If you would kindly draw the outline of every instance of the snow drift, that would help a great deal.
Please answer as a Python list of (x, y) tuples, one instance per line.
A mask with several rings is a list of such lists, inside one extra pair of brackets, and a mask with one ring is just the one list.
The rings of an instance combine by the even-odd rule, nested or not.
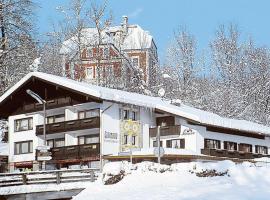
[[(106, 164), (103, 173), (103, 177), (109, 174), (117, 174), (124, 170), (125, 176), (120, 182), (113, 185), (104, 185), (102, 177), (96, 182), (72, 199), (78, 200), (89, 199), (90, 195), (92, 200), (123, 200), (130, 199), (134, 200), (145, 199), (162, 200), (160, 199), (181, 200), (221, 200), (225, 199), (250, 200), (269, 200), (270, 190), (269, 186), (270, 180), (270, 165), (264, 162), (256, 163), (245, 162), (241, 164), (236, 164), (230, 161), (222, 161), (214, 163), (203, 163), (199, 162), (183, 163), (174, 164), (170, 166), (166, 165), (160, 165), (150, 162), (145, 162), (132, 165), (127, 162), (119, 162)], [(207, 169), (214, 169), (219, 172), (223, 172), (228, 170), (228, 175), (211, 177), (197, 177), (195, 172), (200, 172)]]

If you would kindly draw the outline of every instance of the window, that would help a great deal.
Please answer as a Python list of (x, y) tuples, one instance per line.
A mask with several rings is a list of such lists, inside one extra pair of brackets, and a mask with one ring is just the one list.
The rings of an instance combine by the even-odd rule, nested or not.
[(78, 118), (80, 119), (84, 119), (85, 117), (85, 112), (83, 111), (78, 113)]
[(78, 143), (79, 145), (86, 144), (93, 144), (101, 142), (99, 140), (99, 136), (97, 135), (85, 135), (83, 136), (79, 136), (78, 139)]
[(131, 111), (131, 119), (134, 121), (138, 120), (137, 119), (137, 112), (135, 111)]
[(61, 147), (65, 146), (65, 138), (56, 138), (58, 139), (53, 139), (47, 140), (47, 146), (49, 146), (51, 148), (57, 147)]
[(33, 130), (33, 118), (23, 118), (25, 119), (21, 119), (15, 120), (15, 132), (22, 131)]
[(127, 120), (131, 119), (133, 121), (137, 121), (138, 119), (138, 111), (126, 109), (123, 109), (122, 112), (122, 118), (123, 120)]
[[(153, 141), (153, 147), (158, 147), (157, 141)], [(160, 147), (164, 146), (163, 145), (163, 141), (160, 141)]]
[(114, 70), (112, 65), (108, 65), (104, 67), (105, 75), (107, 79), (109, 78), (113, 78), (114, 76)]
[(128, 144), (128, 135), (124, 135), (124, 137), (123, 144), (126, 145)]
[(107, 58), (109, 57), (109, 48), (104, 48), (104, 57)]
[(54, 146), (54, 140), (52, 138), (51, 140), (47, 140), (47, 146), (49, 146), (51, 148), (55, 147)]
[(129, 118), (129, 110), (124, 109), (123, 112), (123, 118), (124, 120), (128, 120)]
[(167, 148), (168, 148), (184, 149), (185, 147), (185, 139), (176, 139), (172, 140), (167, 140), (166, 143)]
[(172, 116), (166, 116), (164, 117), (158, 117), (156, 118), (156, 122), (157, 126), (174, 126), (175, 124), (175, 118)]
[(65, 120), (65, 115), (64, 114), (60, 114), (60, 115), (51, 116), (47, 117), (47, 124), (55, 123), (64, 122)]
[(100, 116), (99, 115), (99, 109), (91, 109), (93, 110), (81, 111), (78, 113), (78, 118), (81, 119), (96, 117)]
[(167, 140), (166, 143), (166, 147), (168, 148), (172, 148), (172, 140)]
[(139, 58), (138, 57), (134, 57), (133, 59), (132, 57), (132, 66), (135, 67), (139, 67)]
[(246, 152), (252, 152), (252, 145), (248, 144), (241, 143), (240, 145), (239, 143), (239, 151)]
[(132, 136), (132, 145), (136, 145), (136, 136)]
[(205, 139), (205, 145), (204, 145), (206, 149), (220, 149), (220, 141), (219, 140)]
[(79, 136), (78, 139), (78, 145), (80, 145), (85, 144), (85, 140), (84, 136)]
[(262, 154), (268, 154), (268, 148), (265, 146), (263, 146), (255, 145), (255, 153)]
[(237, 151), (237, 143), (228, 141), (224, 141), (224, 149), (232, 151)]
[(94, 137), (96, 136), (86, 136), (85, 139), (85, 144), (88, 144), (99, 143), (99, 137), (98, 136)]
[(65, 146), (65, 138), (57, 138), (59, 139), (55, 139), (54, 142), (54, 146), (57, 147), (61, 147)]
[(31, 141), (26, 141), (22, 142), (16, 142), (14, 145), (14, 154), (16, 155), (23, 154), (32, 153), (33, 151), (33, 142)]
[(87, 78), (93, 79), (94, 77), (94, 67), (87, 67), (86, 70), (86, 74)]
[(93, 52), (92, 48), (88, 48), (87, 51), (87, 56), (88, 58), (92, 58), (93, 56)]

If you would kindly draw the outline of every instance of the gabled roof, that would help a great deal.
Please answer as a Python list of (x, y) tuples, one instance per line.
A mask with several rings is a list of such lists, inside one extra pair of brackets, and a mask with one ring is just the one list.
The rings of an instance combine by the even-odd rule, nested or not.
[(0, 105), (14, 92), (23, 84), (33, 77), (73, 90), (80, 92), (99, 99), (104, 100), (128, 104), (131, 104), (150, 109), (156, 109), (165, 112), (180, 116), (195, 122), (205, 125), (210, 125), (220, 127), (227, 128), (244, 131), (257, 133), (270, 134), (270, 127), (264, 126), (259, 124), (244, 120), (238, 120), (227, 118), (222, 117), (216, 114), (197, 109), (183, 104), (179, 106), (172, 105), (167, 101), (163, 100), (158, 97), (153, 97), (145, 95), (134, 93), (113, 89), (97, 86), (82, 82), (75, 81), (67, 78), (39, 72), (33, 72), (28, 74), (12, 87), (7, 91), (0, 97)]
[[(115, 34), (118, 32), (118, 33), (123, 31), (121, 26), (116, 26), (110, 27), (102, 32), (101, 35), (103, 45), (104, 44), (114, 44), (117, 48), (121, 48), (123, 50), (146, 49), (151, 47), (153, 39), (153, 38), (148, 31), (143, 30), (139, 25), (129, 25), (127, 31), (127, 33), (122, 42), (120, 42), (121, 39), (119, 35)], [(98, 42), (98, 33), (96, 28), (84, 28), (81, 32), (80, 43), (86, 46), (93, 46), (97, 44)], [(69, 39), (63, 42), (63, 44), (60, 50), (61, 55), (62, 54), (74, 53), (77, 51), (78, 47), (78, 36), (74, 36)]]

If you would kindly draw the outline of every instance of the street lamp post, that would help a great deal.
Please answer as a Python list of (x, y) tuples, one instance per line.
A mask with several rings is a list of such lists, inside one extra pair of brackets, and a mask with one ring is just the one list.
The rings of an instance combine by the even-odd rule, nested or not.
[[(43, 99), (37, 94), (32, 91), (33, 90), (27, 89), (26, 92), (28, 94), (38, 102), (38, 103), (43, 105), (43, 118), (44, 116), (43, 124), (43, 128), (44, 144), (44, 148), (46, 145), (46, 101)], [(45, 163), (46, 165), (45, 161), (43, 161), (42, 168), (42, 170), (45, 170)]]

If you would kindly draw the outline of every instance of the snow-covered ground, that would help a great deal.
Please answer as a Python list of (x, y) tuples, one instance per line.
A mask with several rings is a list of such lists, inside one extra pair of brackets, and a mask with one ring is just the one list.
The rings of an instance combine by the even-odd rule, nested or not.
[[(268, 200), (270, 197), (270, 163), (260, 162), (255, 164), (247, 162), (240, 164), (236, 164), (230, 161), (222, 161), (214, 163), (204, 163), (198, 162), (174, 164), (170, 166), (157, 164), (149, 162), (145, 162), (133, 165), (126, 162), (109, 163), (105, 165), (103, 172), (106, 178), (108, 174), (118, 174), (120, 170), (125, 171), (126, 176), (119, 182), (113, 185), (104, 185), (101, 177), (94, 183), (89, 186), (73, 199), (80, 200), (89, 199), (90, 195), (92, 200), (124, 200), (128, 199), (137, 200), (159, 200), (163, 199), (174, 200), (226, 200), (230, 199), (245, 200)], [(228, 171), (229, 176), (203, 177), (197, 177), (195, 173), (190, 173), (189, 171), (199, 172), (206, 169), (215, 169), (220, 172)], [(259, 161), (269, 161), (269, 159), (262, 159)]]

